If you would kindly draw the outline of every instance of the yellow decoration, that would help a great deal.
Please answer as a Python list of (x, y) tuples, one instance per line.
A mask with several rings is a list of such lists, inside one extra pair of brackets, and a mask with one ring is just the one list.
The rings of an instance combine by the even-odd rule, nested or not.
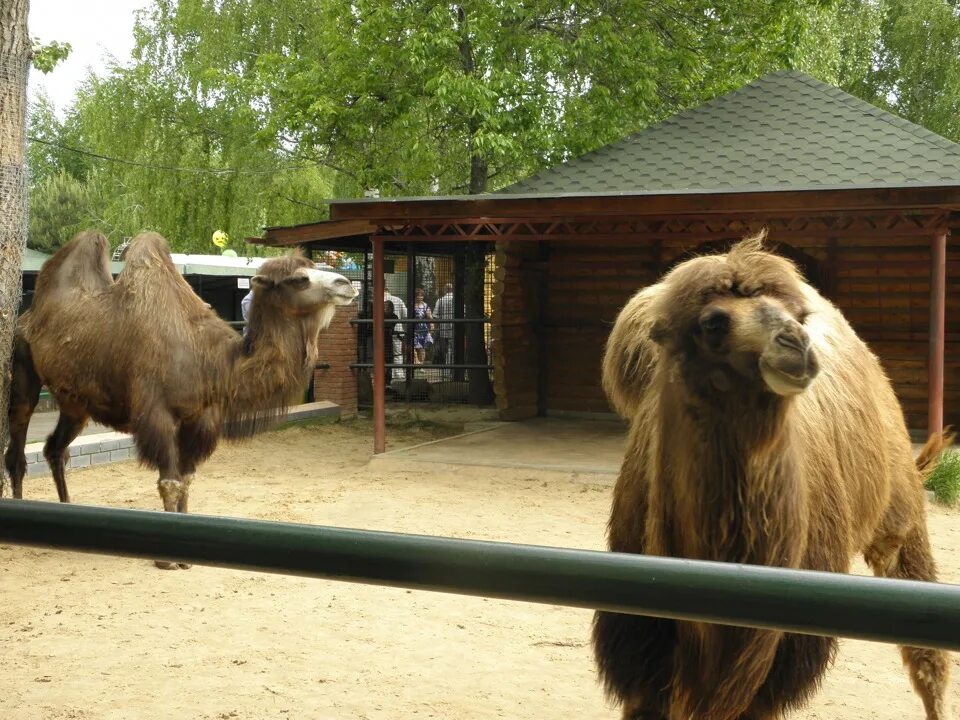
[(213, 233), (212, 238), (213, 244), (219, 248), (225, 248), (229, 241), (228, 234), (221, 230), (218, 230)]

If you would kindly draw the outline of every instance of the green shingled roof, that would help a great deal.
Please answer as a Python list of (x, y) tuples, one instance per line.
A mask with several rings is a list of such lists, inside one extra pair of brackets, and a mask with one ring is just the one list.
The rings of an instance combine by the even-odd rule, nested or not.
[(960, 185), (960, 145), (799, 72), (781, 71), (763, 77), (747, 86), (590, 153), (540, 173), (498, 192), (510, 194), (556, 194), (695, 191), (760, 191), (827, 188), (852, 188)]

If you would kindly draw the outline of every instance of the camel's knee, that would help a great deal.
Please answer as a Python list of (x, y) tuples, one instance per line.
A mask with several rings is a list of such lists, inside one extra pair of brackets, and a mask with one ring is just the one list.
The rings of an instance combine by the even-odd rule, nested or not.
[(188, 512), (188, 500), (190, 487), (194, 477), (193, 473), (182, 476), (180, 483), (180, 493), (177, 505), (177, 511), (183, 513)]
[(70, 461), (70, 453), (68, 448), (61, 445), (55, 441), (55, 436), (51, 435), (44, 444), (43, 453), (45, 459), (51, 467), (61, 464), (65, 466)]
[(906, 532), (901, 536), (890, 536), (876, 539), (864, 552), (864, 558), (878, 576), (926, 581), (936, 581), (937, 577), (936, 565), (932, 555), (926, 528), (921, 524)]
[(176, 512), (180, 501), (181, 493), (181, 481), (176, 479), (162, 478), (158, 480), (158, 490), (164, 505), (164, 510), (170, 512)]
[(906, 647), (901, 647), (901, 653), (904, 663), (907, 667), (911, 684), (922, 700), (925, 708), (927, 720), (945, 720), (948, 716), (946, 700), (949, 677), (949, 660), (946, 652), (937, 650)]

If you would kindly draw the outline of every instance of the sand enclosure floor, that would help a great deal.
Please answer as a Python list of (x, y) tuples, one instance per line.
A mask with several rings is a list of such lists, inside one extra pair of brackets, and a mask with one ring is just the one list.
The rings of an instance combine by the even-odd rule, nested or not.
[[(589, 642), (591, 612), (577, 609), (198, 567), (185, 571), (160, 571), (145, 561), (4, 546), (0, 548), (0, 676), (0, 718), (49, 720), (63, 718), (371, 718), (545, 718), (612, 719), (619, 717), (598, 688)], [(607, 475), (380, 460), (370, 465), (370, 424), (361, 422), (299, 427), (263, 434), (246, 444), (223, 446), (200, 470), (190, 498), (193, 512), (446, 536), (601, 550), (613, 478)], [(900, 720), (924, 716), (892, 646), (847, 640), (816, 699), (793, 720)], [(131, 463), (68, 472), (74, 502), (159, 510), (154, 474)], [(930, 507), (931, 532), (943, 580), (960, 582), (960, 513)], [(411, 427), (390, 430), (393, 447), (432, 439), (455, 428)], [(56, 499), (50, 477), (28, 478), (24, 494), (30, 499)], [(950, 689), (954, 707), (960, 710), (957, 681)]]

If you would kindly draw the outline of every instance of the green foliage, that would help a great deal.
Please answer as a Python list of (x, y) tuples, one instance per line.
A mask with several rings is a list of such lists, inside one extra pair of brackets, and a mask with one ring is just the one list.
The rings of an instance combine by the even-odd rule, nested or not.
[(910, 120), (955, 141), (960, 141), (960, 3), (955, 0), (886, 0), (881, 3), (884, 12), (877, 52), (876, 66), (867, 76), (866, 86), (877, 104), (884, 106)]
[(703, 102), (781, 67), (798, 68), (955, 139), (960, 139), (960, 38), (956, 0), (752, 0), (720, 4), (703, 0), (599, 0), (587, 3), (529, 0), (508, 3), (473, 0), (444, 4), (405, 0), (270, 0), (155, 0), (137, 19), (133, 63), (88, 79), (63, 125), (41, 105), (32, 115), (31, 134), (51, 144), (30, 146), (30, 161), (35, 183), (61, 170), (95, 188), (104, 203), (99, 217), (113, 240), (149, 227), (165, 234), (177, 250), (212, 252), (211, 232), (225, 229), (239, 253), (250, 253), (241, 238), (260, 234), (261, 227), (323, 219), (326, 198), (357, 196), (374, 189), (382, 196), (479, 192), (503, 186)]
[(96, 225), (96, 210), (100, 204), (96, 188), (75, 178), (64, 172), (49, 175), (31, 188), (29, 228), (27, 245), (32, 249), (52, 253), (81, 230)]
[(942, 453), (937, 465), (925, 481), (926, 489), (933, 491), (936, 502), (950, 506), (955, 506), (960, 498), (960, 452), (949, 450)]
[(32, 64), (34, 68), (45, 74), (50, 72), (62, 61), (68, 57), (72, 49), (70, 43), (62, 43), (55, 41), (46, 44), (42, 44), (38, 38), (34, 38), (31, 56)]

